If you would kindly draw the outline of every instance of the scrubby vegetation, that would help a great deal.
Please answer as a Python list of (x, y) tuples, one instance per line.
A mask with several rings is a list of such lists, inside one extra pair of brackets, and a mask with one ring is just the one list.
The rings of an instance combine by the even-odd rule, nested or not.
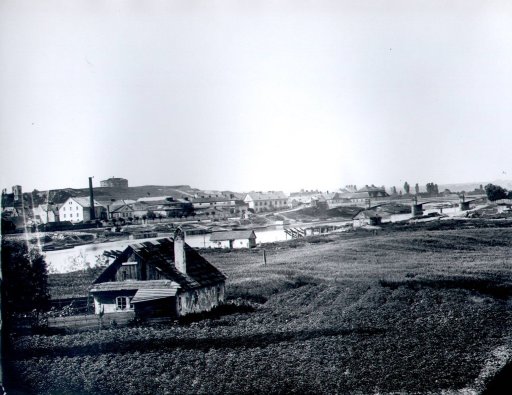
[(227, 297), (252, 307), (204, 319), (164, 326), (122, 328), (58, 336), (21, 336), (13, 339), (11, 373), (28, 391), (45, 394), (64, 393), (95, 394), (214, 393), (438, 393), (444, 391), (481, 391), (497, 372), (489, 369), (497, 350), (511, 350), (509, 336), (512, 319), (510, 307), (512, 228), (453, 231), (423, 231), (329, 236), (326, 243), (295, 242), (295, 249), (286, 244), (267, 247), (267, 266), (262, 263), (261, 251), (203, 252), (204, 256), (228, 275)]
[(52, 299), (80, 297), (84, 297), (88, 295), (88, 291), (92, 283), (104, 269), (104, 267), (95, 267), (93, 268), (67, 273), (52, 273), (49, 277), (48, 287)]

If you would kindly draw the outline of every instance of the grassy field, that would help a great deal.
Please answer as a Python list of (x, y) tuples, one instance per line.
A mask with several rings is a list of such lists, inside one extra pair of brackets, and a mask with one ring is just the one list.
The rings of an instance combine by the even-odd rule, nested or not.
[(478, 393), (511, 358), (512, 230), (508, 228), (483, 229), (395, 231), (375, 235), (367, 233), (342, 234), (266, 246), (267, 265), (263, 264), (262, 251), (202, 252), (204, 256), (228, 275), (227, 293), (230, 299), (256, 308), (251, 312), (236, 312), (192, 323), (158, 327), (136, 327), (66, 335), (42, 336), (24, 336), (12, 339), (14, 350), (13, 373), (27, 392), (50, 394), (60, 393), (97, 394), (234, 393), (452, 393)]

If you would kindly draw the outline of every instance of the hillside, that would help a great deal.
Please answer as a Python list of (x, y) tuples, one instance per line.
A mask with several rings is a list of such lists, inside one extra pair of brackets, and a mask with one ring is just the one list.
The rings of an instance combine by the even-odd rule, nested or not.
[[(140, 186), (124, 188), (117, 188), (97, 187), (93, 188), (94, 194), (94, 198), (99, 201), (108, 201), (112, 199), (126, 199), (135, 200), (144, 197), (170, 196), (177, 198), (191, 197), (200, 190), (186, 185), (167, 186), (148, 185), (144, 186)], [(83, 188), (77, 189), (69, 188), (59, 189), (47, 191), (38, 191), (35, 193), (24, 193), (24, 200), (27, 202), (36, 206), (39, 204), (45, 203), (49, 200), (56, 204), (64, 202), (67, 198), (72, 197), (89, 196), (89, 188)]]

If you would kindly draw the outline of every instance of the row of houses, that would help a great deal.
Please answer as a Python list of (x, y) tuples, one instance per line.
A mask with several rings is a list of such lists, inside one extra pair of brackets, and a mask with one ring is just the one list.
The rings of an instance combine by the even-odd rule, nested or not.
[(378, 187), (374, 185), (367, 185), (359, 190), (354, 186), (348, 186), (337, 191), (332, 192), (308, 191), (295, 192), (290, 194), (289, 202), (290, 206), (295, 207), (302, 204), (315, 205), (324, 204), (329, 208), (333, 208), (345, 205), (361, 205), (366, 204), (369, 200), (376, 201), (387, 199), (389, 196), (384, 187)]
[[(175, 217), (192, 215), (201, 216), (210, 216), (219, 218), (240, 217), (246, 217), (250, 211), (255, 212), (271, 211), (288, 207), (288, 197), (282, 192), (250, 192), (240, 199), (240, 195), (231, 194), (225, 195), (203, 195), (180, 198), (174, 198), (169, 196), (147, 197), (131, 200), (124, 199), (108, 201), (93, 200), (95, 218), (103, 220), (114, 219), (125, 219), (142, 218), (150, 212), (157, 216), (166, 217)], [(36, 222), (45, 224), (51, 222), (57, 222), (64, 221), (74, 223), (91, 220), (91, 199), (87, 197), (69, 197), (65, 202), (58, 204), (42, 204), (33, 208), (33, 215)]]
[(86, 221), (90, 221), (92, 212), (91, 207), (94, 206), (94, 218), (102, 220), (115, 219), (127, 219), (142, 218), (151, 214), (157, 216), (166, 217), (181, 216), (193, 213), (193, 207), (191, 203), (181, 199), (176, 200), (163, 197), (153, 201), (116, 200), (110, 201), (99, 201), (95, 200), (91, 201), (90, 197), (69, 197), (64, 203), (58, 204), (43, 204), (33, 208), (33, 215), (36, 222), (45, 224), (51, 222), (67, 222), (76, 223)]
[[(101, 220), (142, 218), (150, 213), (156, 216), (165, 217), (176, 217), (192, 215), (201, 216), (210, 216), (219, 218), (240, 217), (246, 217), (250, 208), (255, 212), (265, 211), (286, 207), (286, 197), (282, 192), (278, 194), (247, 194), (244, 200), (234, 195), (228, 196), (209, 196), (177, 198), (166, 196), (141, 198), (136, 200), (93, 201), (94, 209), (94, 217)], [(87, 197), (69, 197), (65, 202), (58, 204), (42, 204), (33, 208), (33, 216), (36, 222), (41, 223), (60, 222), (64, 221), (74, 223), (91, 220), (91, 199)]]
[[(307, 191), (293, 192), (288, 196), (281, 191), (255, 192), (240, 194), (229, 192), (219, 192), (209, 191), (179, 198), (168, 196), (145, 197), (134, 200), (121, 199), (108, 201), (95, 200), (91, 203), (90, 197), (70, 197), (62, 203), (54, 204), (49, 203), (36, 206), (31, 209), (33, 219), (35, 223), (69, 222), (76, 223), (90, 221), (92, 212), (91, 205), (94, 205), (94, 218), (102, 220), (117, 219), (125, 220), (141, 218), (146, 216), (165, 217), (199, 216), (222, 219), (235, 218), (246, 218), (250, 212), (257, 213), (282, 210), (299, 205), (315, 205), (322, 203), (332, 208), (347, 204), (362, 204), (370, 199), (374, 200), (385, 199), (388, 195), (383, 187), (376, 187), (372, 185), (358, 190), (352, 186), (333, 192)], [(19, 196), (21, 187), (16, 186), (14, 196)], [(16, 217), (16, 210), (13, 206), (12, 217)], [(12, 207), (3, 207), (4, 212)]]

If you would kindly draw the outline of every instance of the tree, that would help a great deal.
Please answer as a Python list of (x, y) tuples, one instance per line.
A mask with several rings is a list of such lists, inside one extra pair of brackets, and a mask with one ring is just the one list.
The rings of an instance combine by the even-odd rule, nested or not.
[(47, 285), (48, 275), (47, 264), (38, 249), (28, 246), (23, 242), (11, 240), (4, 240), (2, 244), (1, 256), (2, 264), (3, 278), (2, 285), (3, 289), (2, 302), (2, 309), (5, 310), (6, 318), (14, 313), (24, 313), (34, 311), (38, 312), (43, 311), (48, 308), (49, 300), (49, 294)]
[(509, 195), (508, 191), (500, 186), (491, 184), (487, 184), (485, 187), (485, 191), (487, 196), (490, 201), (494, 201), (507, 198)]
[(403, 188), (406, 194), (409, 194), (410, 190), (410, 186), (407, 181), (404, 184)]
[(415, 192), (417, 196), (419, 193), (419, 186), (417, 182), (415, 185)]
[(147, 214), (147, 218), (151, 220), (155, 220), (156, 216), (156, 215), (153, 211), (149, 210), (148, 210)]
[(391, 189), (391, 195), (397, 195), (397, 191), (395, 186), (394, 185)]
[(439, 193), (438, 185), (432, 182), (426, 184), (427, 193), (430, 195), (438, 195)]

